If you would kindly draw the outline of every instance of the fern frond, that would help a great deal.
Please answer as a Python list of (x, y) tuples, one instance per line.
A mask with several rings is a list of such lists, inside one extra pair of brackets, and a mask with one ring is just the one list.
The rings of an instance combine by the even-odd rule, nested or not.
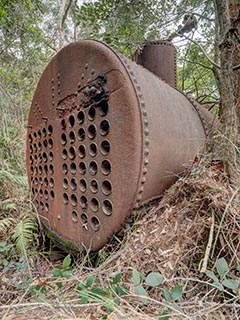
[(0, 235), (1, 233), (3, 234), (7, 233), (7, 232), (12, 225), (13, 225), (14, 221), (14, 219), (9, 217), (10, 218), (4, 218), (0, 220)]
[(27, 185), (27, 178), (24, 176), (16, 175), (16, 173), (6, 170), (2, 170), (4, 169), (0, 170), (0, 182), (5, 182), (6, 180), (16, 184), (18, 185), (25, 186)]

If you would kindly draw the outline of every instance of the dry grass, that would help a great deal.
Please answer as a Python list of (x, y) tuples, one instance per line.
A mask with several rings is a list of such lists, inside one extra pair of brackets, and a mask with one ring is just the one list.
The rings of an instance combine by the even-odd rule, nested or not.
[[(12, 316), (29, 314), (26, 319), (35, 319), (30, 314), (37, 316), (41, 319), (63, 319), (81, 317), (85, 319), (120, 319), (157, 319), (160, 312), (166, 309), (162, 293), (162, 287), (151, 288), (147, 287), (149, 298), (148, 303), (145, 307), (139, 302), (139, 298), (131, 294), (121, 299), (120, 306), (116, 307), (113, 313), (109, 313), (105, 307), (113, 302), (106, 299), (97, 299), (83, 306), (76, 292), (76, 286), (91, 274), (96, 274), (100, 287), (107, 288), (107, 281), (120, 272), (123, 276), (123, 282), (133, 293), (133, 284), (131, 280), (133, 267), (146, 275), (152, 271), (160, 272), (165, 278), (164, 285), (170, 289), (179, 284), (184, 285), (184, 294), (177, 304), (181, 307), (181, 311), (172, 310), (170, 319), (182, 319), (235, 320), (240, 319), (240, 294), (227, 289), (220, 291), (212, 285), (212, 281), (205, 274), (200, 272), (204, 258), (207, 269), (215, 271), (215, 263), (221, 256), (225, 258), (231, 270), (230, 276), (239, 280), (239, 272), (234, 269), (236, 265), (240, 265), (240, 201), (239, 192), (232, 189), (227, 180), (221, 163), (208, 164), (202, 163), (195, 165), (187, 176), (181, 178), (166, 192), (161, 200), (156, 201), (141, 208), (136, 212), (133, 225), (126, 224), (120, 245), (115, 239), (96, 255), (87, 255), (83, 257), (74, 257), (72, 270), (74, 275), (68, 279), (61, 279), (63, 287), (58, 290), (56, 284), (59, 280), (52, 277), (52, 270), (61, 264), (62, 258), (53, 251), (50, 255), (36, 254), (29, 257), (35, 284), (46, 286), (46, 292), (38, 297), (31, 295), (27, 289), (17, 289), (17, 285), (22, 283), (22, 279), (26, 276), (26, 270), (10, 270), (1, 274), (0, 283), (0, 313), (3, 319), (19, 319)], [(213, 239), (209, 243), (209, 236)]]

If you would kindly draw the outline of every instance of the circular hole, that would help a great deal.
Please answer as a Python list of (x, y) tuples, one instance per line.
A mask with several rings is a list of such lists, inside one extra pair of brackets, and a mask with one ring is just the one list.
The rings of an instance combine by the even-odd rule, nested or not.
[(80, 145), (79, 148), (79, 154), (80, 158), (84, 158), (86, 154), (86, 149), (84, 145)]
[(63, 201), (66, 206), (69, 202), (69, 198), (67, 193), (64, 193), (63, 196)]
[(75, 123), (75, 119), (73, 115), (71, 115), (68, 120), (70, 127), (73, 127)]
[(38, 183), (38, 178), (37, 177), (34, 179), (35, 181), (36, 186)]
[(52, 176), (54, 173), (54, 167), (51, 163), (49, 166), (49, 171)]
[(46, 128), (43, 128), (42, 133), (44, 138), (45, 137), (46, 137), (47, 132)]
[(79, 167), (80, 174), (84, 175), (86, 172), (86, 164), (84, 162), (80, 162)]
[(38, 200), (35, 200), (35, 205), (37, 209), (39, 206), (39, 204)]
[(45, 190), (44, 193), (46, 200), (47, 198), (48, 200), (49, 196), (48, 190)]
[(78, 123), (80, 124), (84, 123), (84, 120), (85, 116), (83, 111), (80, 111), (77, 116)]
[(54, 199), (55, 195), (53, 190), (51, 190), (50, 193), (51, 198)]
[(36, 152), (37, 152), (37, 144), (35, 142), (33, 146), (33, 151)]
[(89, 147), (89, 152), (92, 157), (96, 156), (97, 152), (97, 145), (95, 143), (91, 143)]
[(33, 134), (35, 139), (36, 137), (37, 139), (37, 133), (35, 132)]
[(81, 127), (78, 131), (78, 137), (80, 141), (83, 141), (85, 138), (85, 130), (82, 128)]
[(81, 196), (80, 201), (80, 205), (82, 209), (87, 209), (87, 203), (88, 205), (87, 201), (87, 198), (85, 196)]
[(112, 187), (110, 181), (106, 180), (104, 182), (103, 180), (102, 187), (102, 191), (104, 195), (110, 195), (112, 192)]
[(102, 208), (105, 215), (110, 216), (112, 213), (112, 203), (108, 200), (104, 200), (103, 202), (103, 206)]
[(54, 186), (54, 179), (51, 177), (49, 180), (49, 184), (52, 189)]
[(42, 155), (43, 161), (46, 162), (47, 162), (48, 159), (47, 154), (45, 151)]
[(90, 189), (93, 193), (97, 193), (98, 189), (98, 184), (97, 180), (93, 179), (92, 181), (91, 179), (90, 185)]
[(49, 148), (52, 148), (53, 146), (53, 141), (51, 137), (48, 141)]
[(101, 165), (101, 170), (104, 175), (109, 175), (111, 172), (111, 164), (108, 160), (104, 160)]
[(44, 147), (47, 148), (48, 144), (47, 140), (45, 139), (43, 142)]
[(91, 206), (92, 211), (97, 212), (99, 209), (99, 202), (96, 198), (92, 198), (90, 204), (90, 208)]
[(88, 222), (88, 218), (87, 214), (83, 213), (81, 215), (81, 220), (82, 224), (87, 224)]
[(106, 116), (108, 112), (108, 105), (107, 101), (104, 100), (100, 103), (99, 108), (99, 112), (101, 116)]
[(80, 190), (83, 192), (85, 192), (87, 188), (87, 184), (85, 179), (81, 179), (80, 182)]
[(88, 128), (88, 136), (90, 139), (94, 139), (96, 135), (96, 126), (92, 124), (92, 126), (91, 124)]
[(100, 133), (102, 136), (106, 136), (109, 132), (110, 126), (109, 122), (107, 120), (103, 120), (100, 124)]
[(30, 154), (30, 164), (33, 164), (33, 158)]
[(64, 145), (67, 143), (67, 137), (65, 133), (62, 133), (61, 138), (61, 144)]
[(38, 130), (38, 136), (41, 140), (41, 134), (42, 136), (41, 130)]
[(30, 153), (33, 153), (33, 147), (31, 143), (30, 146)]
[(97, 167), (97, 163), (95, 161), (91, 161), (93, 162), (90, 162), (89, 167), (89, 171), (91, 175), (95, 175), (97, 172), (98, 168)]
[(46, 212), (49, 212), (49, 204), (47, 203), (46, 202), (45, 207)]
[(39, 154), (38, 158), (38, 162), (41, 163), (42, 161), (42, 154)]
[(42, 201), (40, 201), (40, 209), (43, 210), (44, 209), (44, 205)]
[(68, 154), (67, 149), (63, 149), (62, 153), (62, 157), (65, 161), (67, 158)]
[(71, 181), (71, 188), (73, 191), (77, 189), (77, 180), (74, 178), (72, 178)]
[(40, 188), (39, 193), (39, 194), (42, 199), (43, 195), (43, 190), (41, 189)]
[(49, 153), (49, 157), (50, 161), (52, 161), (54, 157), (53, 152), (51, 150)]
[(42, 145), (40, 141), (38, 144), (38, 150), (41, 151), (42, 149)]
[(43, 181), (44, 184), (47, 188), (48, 186), (48, 180), (46, 176)]
[(65, 175), (68, 173), (68, 166), (65, 162), (62, 166), (62, 170)]
[(98, 218), (95, 216), (94, 215), (91, 219), (91, 225), (94, 231), (98, 231), (100, 227), (100, 223)]
[(75, 224), (76, 223), (78, 222), (78, 215), (77, 211), (73, 210), (75, 211), (72, 211), (72, 220)]
[(71, 204), (74, 206), (78, 205), (77, 204), (77, 196), (74, 194), (72, 194), (71, 197)]
[(64, 177), (63, 182), (62, 184), (64, 189), (68, 189), (68, 180), (69, 179), (65, 178)]
[(31, 143), (33, 139), (31, 134), (28, 135), (28, 136), (30, 143)]
[(53, 131), (53, 129), (52, 125), (49, 125), (48, 128), (48, 134), (51, 135), (52, 135)]
[(72, 174), (76, 174), (77, 171), (77, 167), (75, 163), (73, 161), (70, 166), (70, 171)]
[(96, 116), (96, 109), (94, 107), (90, 107), (88, 111), (88, 117), (90, 120), (94, 120)]
[(62, 119), (61, 122), (61, 126), (63, 130), (66, 128), (66, 123), (65, 119)]
[(39, 167), (39, 174), (41, 175), (43, 171), (43, 169), (41, 165)]
[(72, 161), (76, 156), (76, 154), (75, 147), (71, 146), (69, 149), (69, 157)]
[(34, 156), (35, 161), (39, 160), (38, 159), (38, 157), (36, 153)]
[(44, 165), (44, 170), (45, 174), (48, 174), (48, 166), (46, 165)]
[(75, 142), (75, 132), (73, 131), (72, 130), (69, 134), (70, 144), (71, 142), (71, 144)]
[(43, 181), (42, 177), (39, 177), (39, 182), (42, 186), (43, 183)]
[(31, 189), (33, 196), (35, 193), (35, 192), (34, 188)]

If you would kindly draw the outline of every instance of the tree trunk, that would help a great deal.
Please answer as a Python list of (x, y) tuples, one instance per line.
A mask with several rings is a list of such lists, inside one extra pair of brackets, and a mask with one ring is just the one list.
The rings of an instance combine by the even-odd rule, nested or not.
[(226, 169), (232, 183), (236, 186), (240, 184), (240, 103), (240, 22), (240, 0), (216, 0), (217, 15), (219, 24), (219, 44), (221, 64), (221, 69), (219, 73), (220, 77), (220, 90), (221, 94), (220, 109), (220, 116), (221, 124), (220, 131), (221, 133), (219, 141), (217, 143), (220, 150), (220, 154), (226, 166)]

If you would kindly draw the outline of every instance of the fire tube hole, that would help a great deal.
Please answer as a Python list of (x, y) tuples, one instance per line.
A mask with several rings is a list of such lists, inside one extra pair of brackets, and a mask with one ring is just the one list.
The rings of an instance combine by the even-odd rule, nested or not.
[(37, 199), (35, 202), (36, 209), (37, 208), (39, 207), (39, 203)]
[(71, 197), (71, 204), (74, 206), (78, 205), (77, 204), (77, 196), (74, 194), (72, 194)]
[(105, 215), (110, 216), (112, 213), (112, 203), (108, 200), (104, 200), (103, 202), (103, 206), (102, 208)]
[(90, 189), (92, 192), (93, 193), (97, 193), (98, 189), (98, 181), (94, 179), (92, 181), (91, 179), (90, 185)]
[(81, 196), (80, 201), (80, 205), (82, 209), (87, 209), (88, 201), (87, 203), (87, 198), (85, 196)]
[(94, 107), (90, 107), (88, 113), (88, 117), (90, 120), (94, 120), (96, 116), (96, 109)]
[(35, 193), (35, 192), (34, 188), (31, 189), (33, 196)]
[(65, 175), (68, 173), (68, 166), (65, 162), (62, 166), (62, 170)]
[(75, 163), (73, 161), (70, 166), (70, 172), (74, 175), (75, 175), (77, 171), (77, 167)]
[(54, 179), (51, 177), (49, 180), (49, 184), (52, 189), (54, 186)]
[(51, 198), (54, 199), (55, 198), (55, 194), (53, 190), (51, 190), (50, 193)]
[(47, 162), (48, 159), (47, 154), (45, 151), (42, 155), (43, 161), (46, 162)]
[(38, 157), (36, 153), (34, 156), (34, 160), (37, 161), (38, 159)]
[(30, 170), (33, 175), (34, 168), (32, 167), (34, 166), (30, 166)]
[(75, 224), (76, 223), (78, 222), (78, 215), (77, 211), (73, 210), (75, 211), (72, 211), (72, 220)]
[(63, 196), (63, 201), (66, 206), (69, 202), (69, 198), (67, 193), (64, 193)]
[(45, 190), (44, 193), (46, 200), (50, 197), (49, 196), (48, 190)]
[(61, 138), (61, 143), (62, 145), (66, 145), (67, 141), (67, 137), (65, 133), (62, 133)]
[(111, 181), (106, 180), (104, 182), (103, 180), (102, 187), (102, 191), (104, 195), (110, 195), (112, 192), (112, 186), (110, 182)]
[(44, 209), (44, 205), (42, 201), (40, 201), (40, 209), (43, 210)]
[(45, 139), (43, 142), (44, 147), (47, 148), (48, 144), (47, 140)]
[(91, 219), (91, 225), (94, 231), (98, 231), (100, 227), (100, 223), (98, 218), (95, 216), (94, 215)]
[(43, 196), (43, 190), (41, 189), (40, 188), (39, 192), (41, 199)]
[(70, 144), (71, 142), (71, 144), (75, 142), (75, 132), (73, 131), (72, 130), (69, 134)]
[(83, 111), (80, 111), (77, 116), (78, 123), (80, 124), (84, 123), (84, 120), (85, 116)]
[(71, 160), (75, 159), (76, 155), (76, 152), (74, 147), (73, 146), (69, 148), (69, 157)]
[(50, 125), (48, 127), (48, 134), (51, 135), (52, 135), (53, 131), (53, 127), (54, 126)]
[(89, 147), (89, 152), (92, 157), (96, 156), (97, 152), (97, 145), (95, 143), (91, 143)]
[(68, 154), (67, 149), (63, 149), (62, 153), (62, 157), (65, 161), (67, 158)]
[(39, 182), (41, 186), (43, 183), (43, 181), (42, 177), (39, 177)]
[(61, 122), (61, 126), (63, 130), (66, 128), (66, 123), (65, 119), (62, 119)]
[(70, 128), (71, 127), (73, 127), (75, 123), (75, 119), (73, 115), (71, 115), (68, 120)]
[(90, 206), (93, 212), (97, 212), (99, 209), (99, 202), (96, 198), (92, 198), (90, 204)]
[(77, 180), (74, 178), (72, 178), (71, 181), (71, 188), (74, 192), (77, 188)]
[(49, 166), (49, 171), (52, 176), (54, 173), (54, 167), (51, 163)]
[(45, 205), (45, 211), (48, 212), (49, 212), (49, 204), (47, 202)]
[(42, 145), (40, 141), (38, 144), (38, 150), (41, 151), (42, 149)]
[(105, 175), (109, 175), (111, 172), (111, 164), (108, 160), (104, 160), (101, 165), (101, 169), (103, 174)]
[(42, 154), (40, 153), (38, 157), (38, 162), (41, 163), (42, 163)]
[(96, 135), (96, 126), (94, 125), (90, 125), (88, 128), (88, 136), (90, 139), (94, 139)]
[(99, 110), (100, 116), (106, 116), (108, 112), (108, 104), (104, 99), (100, 104), (99, 106)]
[(82, 175), (84, 175), (86, 172), (86, 164), (84, 162), (80, 162), (79, 166), (79, 170)]
[(33, 151), (36, 152), (37, 152), (37, 144), (35, 142), (33, 146)]
[(38, 136), (40, 140), (41, 138), (41, 130), (38, 130)]
[(37, 139), (37, 133), (35, 132), (33, 134), (35, 139), (36, 137)]
[(83, 192), (85, 192), (87, 188), (87, 184), (85, 179), (81, 179), (80, 182), (80, 190)]
[(91, 175), (95, 175), (97, 172), (98, 171), (97, 164), (95, 161), (91, 161), (93, 162), (90, 162), (89, 169), (89, 171)]
[(81, 127), (78, 131), (78, 137), (80, 141), (83, 141), (85, 138), (85, 130), (82, 128)]
[(80, 145), (79, 148), (79, 154), (80, 158), (84, 158), (86, 154), (86, 149), (84, 145)]
[(33, 164), (33, 158), (30, 154), (30, 164)]
[(49, 148), (52, 148), (53, 146), (53, 141), (51, 137), (48, 141)]
[(43, 182), (44, 182), (45, 187), (48, 187), (48, 181), (47, 177), (45, 177)]
[(46, 137), (47, 133), (46, 127), (45, 129), (44, 127), (42, 131), (43, 137)]
[(39, 174), (41, 175), (43, 171), (41, 164), (39, 167)]
[(36, 176), (35, 180), (35, 184), (38, 185), (38, 178)]
[(68, 189), (68, 180), (69, 179), (65, 178), (63, 180), (63, 187), (64, 189)]
[(87, 214), (83, 213), (81, 215), (81, 221), (83, 225), (84, 223), (84, 225), (88, 223), (88, 218)]
[(28, 135), (29, 139), (30, 143), (31, 143), (33, 139), (31, 134)]
[(52, 161), (54, 157), (54, 155), (52, 151), (49, 152), (49, 157), (50, 161)]
[(105, 136), (109, 133), (110, 125), (108, 120), (103, 120), (100, 124), (100, 134), (103, 136)]
[[(33, 153), (33, 147), (32, 144), (30, 144), (30, 153), (32, 154)], [(31, 142), (30, 142), (31, 143)]]
[(48, 174), (48, 166), (46, 165), (44, 165), (44, 170), (45, 174)]

